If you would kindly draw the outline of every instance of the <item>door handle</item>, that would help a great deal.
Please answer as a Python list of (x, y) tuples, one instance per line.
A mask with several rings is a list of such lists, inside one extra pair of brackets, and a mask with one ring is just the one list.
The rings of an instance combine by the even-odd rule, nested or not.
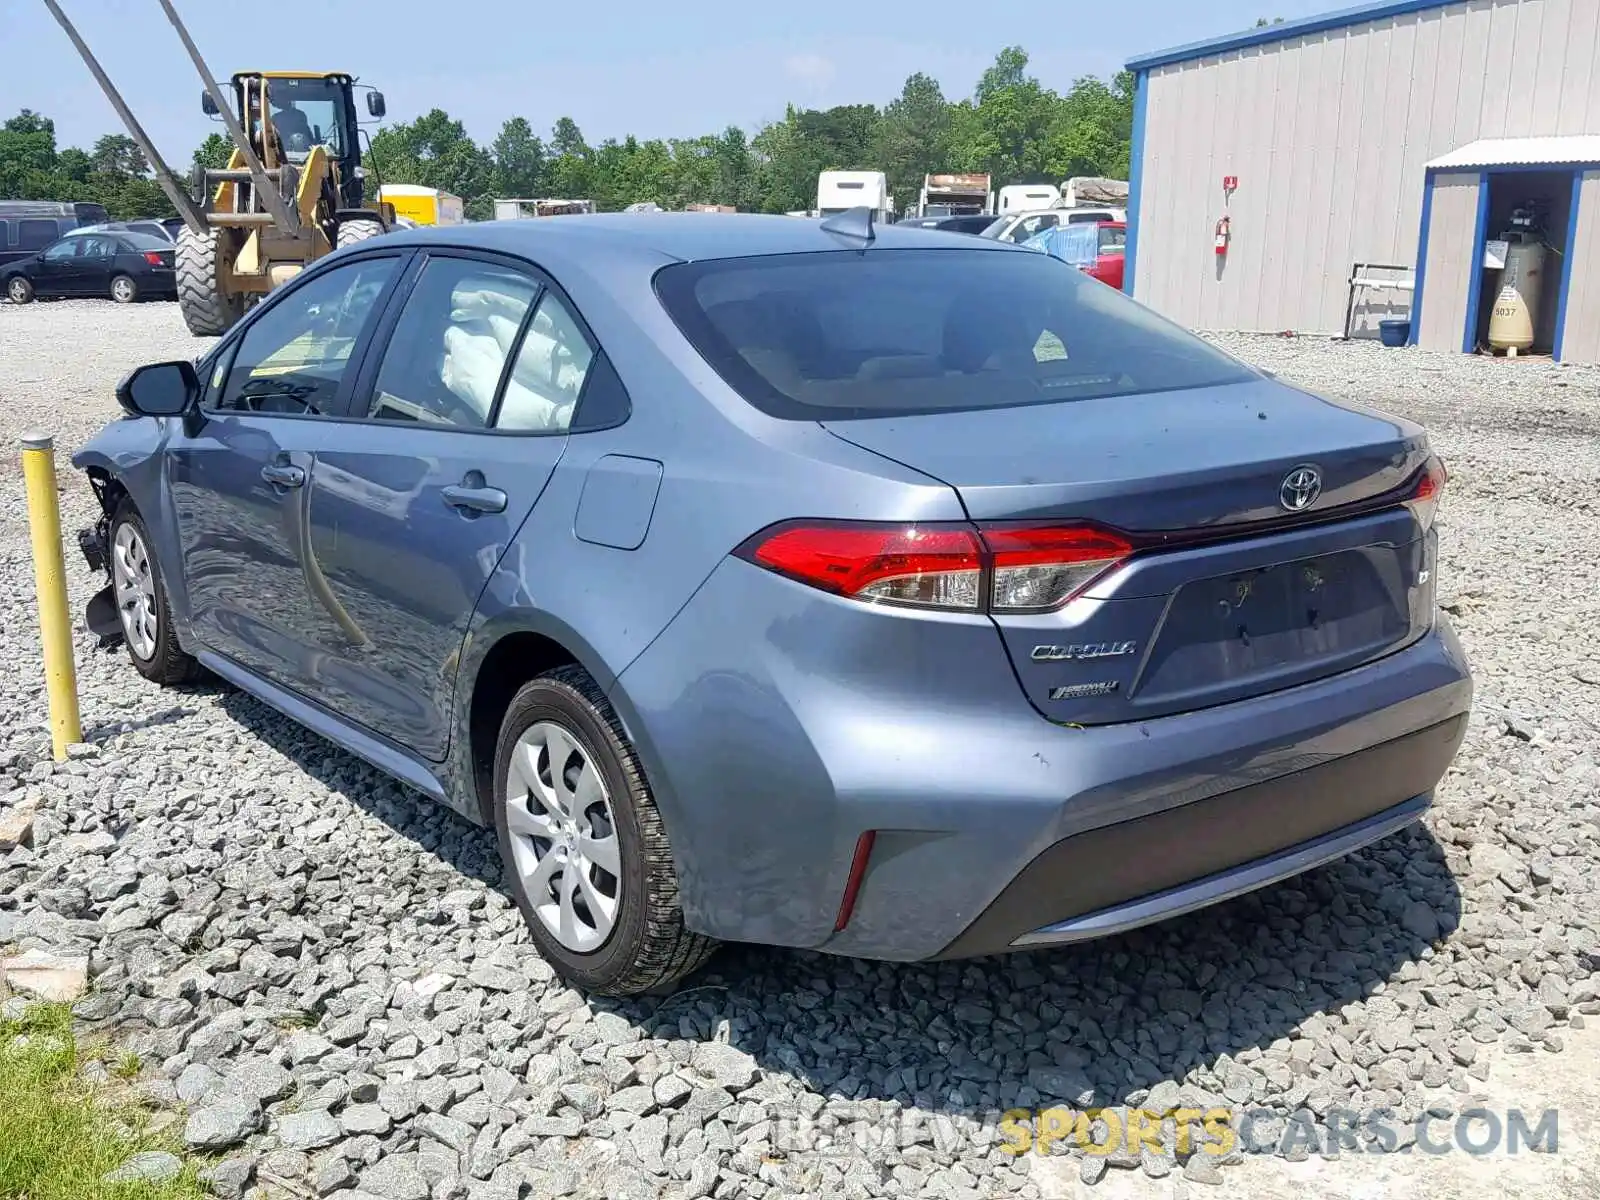
[(453, 485), (444, 487), (441, 492), (444, 502), (448, 505), (464, 512), (483, 513), (500, 513), (506, 510), (508, 499), (506, 493), (500, 489), (489, 487), (472, 487)]
[(303, 485), (305, 478), (304, 468), (292, 465), (271, 464), (262, 468), (260, 474), (262, 479), (276, 486), (287, 488), (297, 488)]

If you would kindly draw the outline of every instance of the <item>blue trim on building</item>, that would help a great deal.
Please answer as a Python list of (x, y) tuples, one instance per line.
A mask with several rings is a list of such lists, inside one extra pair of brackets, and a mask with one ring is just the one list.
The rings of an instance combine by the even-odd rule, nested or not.
[(1421, 320), (1432, 204), (1435, 182), (1433, 172), (1425, 175), (1416, 263), (1413, 280), (1413, 297), (1411, 306), (1408, 345), (1416, 345), (1420, 335)]
[(1145, 71), (1136, 72), (1131, 135), (1128, 216), (1128, 225), (1124, 255), (1124, 292), (1132, 297), (1134, 291), (1139, 229), (1141, 224), (1140, 204), (1148, 94), (1148, 77)]
[(1585, 171), (1581, 169), (1575, 169), (1573, 175), (1569, 217), (1562, 257), (1562, 265), (1558, 293), (1555, 331), (1552, 352), (1553, 361), (1560, 362), (1563, 358), (1563, 345), (1572, 272), (1572, 252), (1577, 239), (1579, 215)]
[(1466, 314), (1463, 332), (1462, 353), (1472, 353), (1476, 348), (1476, 337), (1482, 292), (1483, 259), (1487, 236), (1490, 198), (1489, 171), (1479, 171), (1479, 192), (1475, 226), (1472, 244), (1472, 263), (1468, 277), (1469, 295), (1467, 299)]
[(1464, 3), (1468, 0), (1381, 0), (1329, 13), (1267, 26), (1142, 55), (1128, 60), (1126, 68), (1133, 71), (1146, 71), (1157, 67), (1220, 54), (1235, 50), (1346, 27), (1357, 24)]

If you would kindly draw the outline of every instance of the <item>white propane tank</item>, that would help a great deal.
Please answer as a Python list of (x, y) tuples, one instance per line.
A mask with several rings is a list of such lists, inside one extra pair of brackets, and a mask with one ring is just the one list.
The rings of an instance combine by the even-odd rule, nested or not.
[(1488, 330), (1488, 344), (1495, 350), (1526, 350), (1533, 345), (1547, 249), (1541, 242), (1516, 242), (1509, 246), (1499, 292), (1494, 303)]

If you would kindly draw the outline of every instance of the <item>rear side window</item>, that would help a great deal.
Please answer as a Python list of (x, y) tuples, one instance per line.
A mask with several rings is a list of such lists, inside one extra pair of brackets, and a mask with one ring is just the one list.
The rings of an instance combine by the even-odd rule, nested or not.
[(533, 279), (501, 267), (467, 259), (435, 258), (428, 262), (408, 299), (388, 345), (366, 415), (372, 419), (481, 429), (489, 426), (505, 364), (539, 288)]
[(1200, 339), (1048, 254), (978, 249), (868, 250), (703, 261), (667, 266), (656, 275), (657, 294), (679, 328), (729, 385), (760, 410), (777, 417), (809, 421), (1008, 407), (1210, 386), (1256, 378), (1253, 372)]
[(37, 250), (49, 245), (59, 237), (61, 232), (56, 221), (52, 219), (21, 219), (18, 223), (18, 249)]

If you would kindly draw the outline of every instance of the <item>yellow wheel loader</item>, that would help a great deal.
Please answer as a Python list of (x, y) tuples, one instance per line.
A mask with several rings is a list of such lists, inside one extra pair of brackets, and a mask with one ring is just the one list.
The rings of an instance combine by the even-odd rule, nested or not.
[[(150, 162), (157, 179), (182, 217), (175, 257), (180, 310), (192, 334), (218, 336), (232, 326), (255, 301), (334, 249), (392, 231), (397, 222), (391, 203), (366, 204), (354, 93), (357, 81), (349, 74), (278, 71), (241, 72), (232, 76), (232, 97), (223, 94), (169, 0), (158, 0), (184, 44), (204, 83), (202, 109), (223, 121), (234, 144), (229, 164), (221, 169), (196, 169), (192, 194), (176, 181), (125, 103), (54, 0), (45, 0)], [(373, 119), (386, 115), (383, 94), (368, 88), (365, 107)]]

